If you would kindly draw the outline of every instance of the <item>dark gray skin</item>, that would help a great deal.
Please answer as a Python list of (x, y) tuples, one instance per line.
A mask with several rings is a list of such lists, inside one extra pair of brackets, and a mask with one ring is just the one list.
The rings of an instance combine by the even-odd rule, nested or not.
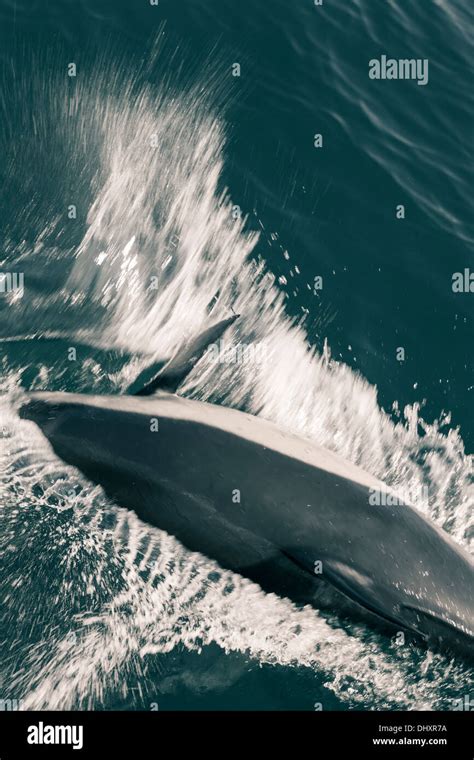
[[(163, 391), (148, 397), (31, 393), (19, 412), (21, 417), (37, 423), (57, 454), (103, 488), (118, 505), (134, 510), (141, 519), (176, 536), (188, 548), (205, 554), (226, 567), (259, 582), (264, 588), (298, 601), (322, 606), (327, 598), (320, 589), (335, 589), (328, 602), (356, 614), (362, 612), (373, 622), (411, 632), (434, 645), (472, 657), (474, 636), (474, 566), (470, 556), (440, 530), (409, 505), (373, 506), (369, 503), (370, 488), (389, 489), (361, 469), (312, 443), (282, 431), (270, 423), (235, 410), (193, 401)], [(322, 561), (322, 575), (313, 572), (317, 561)], [(150, 430), (153, 418), (158, 420), (158, 433)], [(234, 490), (240, 490), (240, 503)]]

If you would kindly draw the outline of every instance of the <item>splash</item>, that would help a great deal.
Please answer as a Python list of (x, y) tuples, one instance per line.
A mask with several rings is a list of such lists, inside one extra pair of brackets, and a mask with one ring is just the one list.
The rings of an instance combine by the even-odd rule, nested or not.
[[(449, 416), (432, 425), (423, 422), (418, 405), (387, 415), (378, 405), (376, 388), (345, 365), (332, 361), (328, 347), (309, 347), (303, 325), (287, 318), (284, 297), (258, 254), (258, 237), (223, 185), (225, 138), (223, 115), (213, 103), (219, 98), (219, 78), (211, 77), (205, 86), (179, 88), (157, 73), (155, 56), (132, 79), (124, 65), (103, 59), (70, 90), (56, 80), (45, 89), (36, 81), (24, 86), (41, 109), (31, 146), (49, 148), (50, 172), (64, 199), (70, 198), (67, 165), (77, 176), (79, 223), (72, 229), (57, 210), (58, 194), (33, 191), (26, 215), (15, 222), (30, 230), (21, 243), (7, 245), (8, 262), (28, 269), (34, 259), (38, 282), (23, 301), (8, 304), (3, 330), (29, 336), (33, 321), (39, 334), (62, 335), (64, 347), (89, 339), (137, 356), (106, 371), (101, 360), (89, 360), (80, 368), (83, 390), (115, 391), (126, 386), (151, 357), (166, 355), (212, 313), (217, 320), (233, 307), (243, 315), (227, 340), (266, 343), (266, 360), (254, 365), (217, 365), (204, 358), (180, 392), (197, 398), (215, 400), (257, 414), (332, 449), (394, 486), (413, 491), (428, 485), (430, 517), (468, 546), (473, 497), (472, 464), (457, 430), (449, 428)], [(19, 420), (15, 412), (18, 376), (29, 372), (31, 361), (18, 361), (5, 344), (1, 463), (3, 469), (1, 531), (4, 663), (2, 688), (21, 696), (27, 708), (105, 707), (120, 698), (141, 707), (169, 674), (169, 657), (178, 649), (197, 653), (214, 644), (224, 652), (240, 653), (242, 671), (249, 661), (305, 668), (347, 706), (436, 708), (468, 690), (470, 675), (463, 666), (415, 649), (397, 649), (366, 629), (328, 618), (309, 608), (299, 609), (184, 548), (172, 537), (141, 524), (133, 514), (119, 510), (77, 472), (58, 461), (33, 424)], [(37, 355), (36, 388), (47, 388), (62, 376), (64, 359), (52, 364)], [(15, 156), (20, 181), (30, 167), (24, 156)], [(27, 131), (30, 116), (18, 106), (17, 118)]]

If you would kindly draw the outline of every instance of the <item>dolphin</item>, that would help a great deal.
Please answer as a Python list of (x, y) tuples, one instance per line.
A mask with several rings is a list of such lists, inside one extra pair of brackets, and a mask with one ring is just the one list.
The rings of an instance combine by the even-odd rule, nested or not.
[(213, 558), (222, 566), (255, 580), (264, 588), (299, 602), (337, 609), (389, 631), (404, 631), (430, 646), (472, 657), (474, 637), (474, 565), (471, 557), (444, 532), (406, 502), (392, 506), (373, 506), (373, 493), (392, 494), (387, 485), (336, 454), (248, 413), (179, 396), (175, 391), (208, 348), (236, 320), (237, 314), (208, 328), (177, 351), (167, 363), (145, 369), (124, 395), (91, 395), (63, 392), (26, 392), (19, 411), (21, 417), (36, 422), (60, 459), (78, 468), (88, 479), (100, 485), (115, 504), (135, 511), (139, 518), (175, 536), (188, 548)]

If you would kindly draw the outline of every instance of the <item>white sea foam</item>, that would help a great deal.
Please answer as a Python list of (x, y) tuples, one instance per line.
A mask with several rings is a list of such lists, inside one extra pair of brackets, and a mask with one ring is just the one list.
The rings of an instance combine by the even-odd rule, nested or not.
[[(323, 346), (309, 348), (304, 330), (286, 317), (283, 296), (262, 264), (251, 259), (258, 237), (232, 216), (232, 201), (220, 182), (225, 155), (224, 126), (198, 88), (172, 97), (113, 75), (120, 97), (110, 84), (112, 75), (105, 62), (92, 83), (77, 82), (80, 112), (73, 131), (95, 145), (94, 191), (84, 235), (71, 270), (69, 253), (56, 248), (36, 251), (64, 268), (63, 287), (50, 309), (51, 296), (39, 293), (27, 308), (17, 305), (15, 333), (31, 331), (32, 314), (41, 329), (62, 331), (67, 324), (72, 338), (85, 328), (100, 342), (163, 356), (206, 321), (211, 301), (215, 318), (228, 314), (231, 307), (243, 314), (235, 327), (240, 342), (265, 341), (271, 361), (230, 366), (203, 359), (181, 391), (200, 399), (213, 399), (258, 414), (337, 452), (393, 486), (415, 491), (429, 486), (428, 514), (462, 543), (468, 545), (473, 498), (472, 461), (448, 418), (430, 426), (421, 419), (419, 404), (388, 416), (378, 405), (376, 388), (345, 365), (333, 361)], [(142, 699), (147, 689), (146, 664), (180, 647), (197, 652), (210, 643), (264, 663), (304, 666), (319, 672), (336, 695), (354, 706), (438, 707), (468, 685), (469, 673), (460, 665), (403, 647), (396, 649), (365, 628), (328, 621), (314, 609), (299, 609), (182, 547), (174, 538), (140, 523), (134, 515), (114, 507), (78, 473), (58, 461), (33, 424), (19, 420), (15, 413), (17, 377), (4, 359), (7, 392), (2, 407), (3, 438), (0, 453), (3, 471), (1, 521), (2, 581), (12, 654), (4, 666), (3, 676), (28, 709), (107, 705), (113, 697)], [(112, 379), (124, 388), (143, 363), (134, 362)], [(46, 365), (36, 387), (47, 387), (52, 374)], [(149, 288), (153, 276), (158, 276), (158, 289)], [(39, 130), (48, 128), (47, 117), (43, 115)], [(150, 135), (156, 135), (157, 148), (150, 148)], [(24, 635), (34, 620), (30, 642)], [(93, 384), (100, 368), (91, 369)]]

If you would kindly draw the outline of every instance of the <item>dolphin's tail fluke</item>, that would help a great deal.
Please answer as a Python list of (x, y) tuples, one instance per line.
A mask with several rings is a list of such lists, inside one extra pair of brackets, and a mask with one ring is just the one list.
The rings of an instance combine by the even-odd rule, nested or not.
[(171, 359), (150, 379), (150, 367), (146, 368), (127, 389), (127, 394), (142, 396), (152, 395), (156, 392), (161, 390), (174, 393), (204, 354), (209, 345), (217, 342), (228, 327), (232, 325), (240, 315), (236, 314), (211, 326), (206, 329), (196, 337), (186, 342), (179, 348)]

